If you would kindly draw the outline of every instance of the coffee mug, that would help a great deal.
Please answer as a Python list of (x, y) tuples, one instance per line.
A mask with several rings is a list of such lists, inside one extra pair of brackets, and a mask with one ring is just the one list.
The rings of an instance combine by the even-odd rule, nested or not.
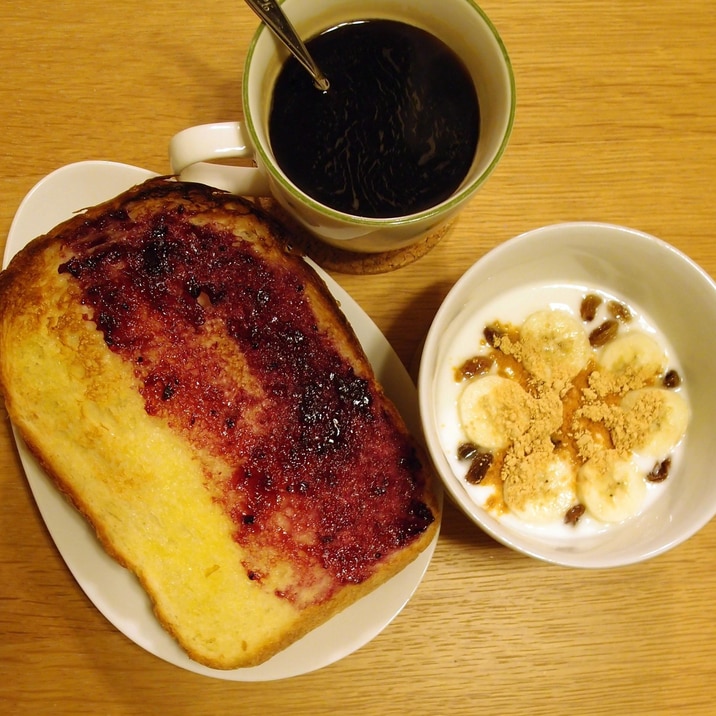
[[(301, 0), (285, 0), (281, 6), (300, 36), (306, 41), (328, 29), (363, 20), (393, 20), (425, 30), (451, 48), (465, 66), (476, 91), (479, 105), (479, 137), (464, 178), (450, 195), (425, 208), (401, 215), (380, 217), (352, 214), (320, 202), (293, 182), (276, 159), (269, 133), (269, 123), (274, 86), (289, 53), (263, 23), (252, 39), (246, 59), (242, 92), (244, 120), (200, 125), (183, 130), (171, 139), (169, 151), (172, 171), (183, 180), (203, 183), (244, 196), (271, 196), (293, 219), (324, 242), (346, 250), (360, 252), (380, 252), (403, 248), (441, 230), (473, 196), (495, 167), (506, 148), (513, 125), (515, 109), (515, 83), (508, 54), (494, 26), (482, 10), (470, 0), (413, 0), (409, 5), (403, 0), (326, 0), (320, 3)], [(237, 158), (250, 159), (252, 166), (233, 166), (216, 161)]]

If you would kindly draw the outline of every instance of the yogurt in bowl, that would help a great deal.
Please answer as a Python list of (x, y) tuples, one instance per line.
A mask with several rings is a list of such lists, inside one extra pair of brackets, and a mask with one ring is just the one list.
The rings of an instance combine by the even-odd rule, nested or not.
[[(661, 553), (692, 535), (716, 513), (716, 488), (709, 476), (716, 454), (707, 433), (716, 415), (716, 399), (710, 396), (710, 378), (716, 370), (716, 285), (699, 267), (668, 244), (640, 232), (606, 224), (574, 223), (543, 228), (512, 239), (480, 259), (454, 286), (438, 312), (426, 340), (419, 375), (420, 410), (429, 450), (450, 495), (479, 526), (504, 544), (540, 559), (569, 566), (606, 567), (632, 563)], [(529, 353), (530, 339), (538, 349)]]

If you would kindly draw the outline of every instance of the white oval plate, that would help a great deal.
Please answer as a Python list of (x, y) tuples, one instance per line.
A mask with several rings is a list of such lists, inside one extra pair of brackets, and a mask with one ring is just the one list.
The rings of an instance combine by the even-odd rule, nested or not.
[[(28, 481), (41, 514), (60, 553), (77, 582), (96, 607), (112, 624), (140, 647), (168, 662), (192, 672), (220, 679), (238, 681), (265, 681), (292, 677), (324, 667), (348, 655), (367, 643), (382, 631), (403, 608), (421, 581), (432, 557), (437, 539), (412, 563), (388, 582), (263, 664), (255, 667), (227, 671), (211, 669), (191, 660), (155, 619), (148, 597), (132, 573), (122, 567), (105, 553), (88, 524), (55, 488), (15, 432), (18, 450)], [(3, 269), (14, 254), (35, 237), (44, 233), (82, 209), (103, 202), (156, 174), (147, 170), (113, 162), (85, 161), (62, 167), (41, 180), (22, 201), (11, 226), (4, 255)], [(365, 350), (378, 378), (414, 433), (419, 435), (420, 427), (416, 389), (403, 365), (375, 324), (346, 292), (322, 270), (314, 265), (341, 306)]]

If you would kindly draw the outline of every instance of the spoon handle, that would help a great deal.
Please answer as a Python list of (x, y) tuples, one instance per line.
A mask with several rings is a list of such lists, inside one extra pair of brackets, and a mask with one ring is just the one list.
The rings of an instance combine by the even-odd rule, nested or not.
[(318, 89), (325, 91), (330, 87), (328, 80), (318, 67), (287, 17), (276, 0), (245, 0), (247, 4), (277, 36), (281, 40), (307, 71), (311, 74)]

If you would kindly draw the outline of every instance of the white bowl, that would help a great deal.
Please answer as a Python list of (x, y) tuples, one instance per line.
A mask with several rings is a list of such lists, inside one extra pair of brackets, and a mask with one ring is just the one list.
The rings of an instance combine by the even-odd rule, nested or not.
[[(439, 309), (426, 338), (418, 382), (421, 417), (430, 454), (449, 494), (468, 516), (486, 532), (504, 545), (536, 558), (565, 566), (599, 568), (632, 564), (661, 554), (692, 536), (716, 514), (716, 441), (713, 436), (716, 414), (716, 283), (694, 262), (669, 244), (645, 233), (613, 225), (586, 222), (561, 224), (537, 229), (507, 241), (478, 260), (453, 287)], [(463, 478), (457, 475), (441, 441), (435, 407), (439, 372), (452, 369), (446, 357), (455, 334), (476, 309), (516, 289), (533, 284), (564, 284), (578, 284), (621, 296), (629, 306), (638, 306), (664, 335), (674, 350), (692, 412), (681, 455), (658, 496), (641, 514), (596, 533), (561, 536), (508, 524), (481, 507), (468, 495)]]

